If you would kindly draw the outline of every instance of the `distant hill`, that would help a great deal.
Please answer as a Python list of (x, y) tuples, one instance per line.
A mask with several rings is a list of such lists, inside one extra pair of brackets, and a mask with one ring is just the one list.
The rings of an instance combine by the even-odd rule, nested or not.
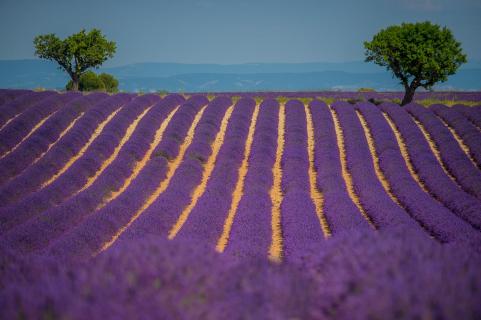
[[(390, 73), (373, 64), (357, 61), (358, 62), (335, 63), (259, 63), (228, 65), (206, 64), (152, 63), (142, 63), (110, 68), (103, 68), (97, 71), (111, 73), (119, 79), (121, 90), (130, 91), (154, 91), (158, 90), (200, 92), (204, 91), (268, 91), (273, 90), (292, 91), (315, 90), (355, 90), (361, 87), (370, 87), (379, 91), (396, 90), (402, 89), (396, 80), (391, 77)], [(56, 63), (40, 60), (0, 60), (0, 88), (63, 88), (68, 80), (67, 75), (56, 68)], [(449, 81), (440, 85), (435, 89), (444, 90), (481, 90), (481, 62), (472, 62), (463, 66), (456, 75), (450, 77)]]

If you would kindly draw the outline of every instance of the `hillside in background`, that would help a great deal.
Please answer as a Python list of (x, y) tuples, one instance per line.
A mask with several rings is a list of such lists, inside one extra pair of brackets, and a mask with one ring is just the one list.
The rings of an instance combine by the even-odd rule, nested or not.
[[(370, 87), (380, 91), (390, 91), (402, 89), (396, 80), (392, 78), (391, 74), (377, 66), (360, 61), (340, 63), (260, 63), (229, 65), (205, 64), (153, 63), (143, 63), (100, 69), (99, 72), (105, 72), (113, 74), (120, 82), (119, 89), (126, 91), (151, 91), (164, 90), (174, 92), (182, 91), (191, 92), (256, 91), (356, 90), (361, 87)], [(0, 88), (32, 88), (41, 87), (55, 89), (63, 89), (68, 79), (66, 74), (56, 68), (56, 64), (48, 61), (36, 60), (2, 60), (0, 64)], [(448, 82), (438, 85), (435, 90), (455, 90), (464, 91), (481, 90), (481, 62), (474, 62), (466, 64), (456, 75), (450, 77)]]

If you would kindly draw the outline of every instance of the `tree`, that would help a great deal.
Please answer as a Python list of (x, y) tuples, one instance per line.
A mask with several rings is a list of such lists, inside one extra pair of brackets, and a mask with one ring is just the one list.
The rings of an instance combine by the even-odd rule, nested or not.
[(405, 88), (405, 94), (401, 106), (411, 102), (418, 86), (430, 90), (435, 83), (446, 81), (448, 76), (454, 74), (461, 64), (467, 62), (467, 57), (462, 51), (460, 43), (456, 41), (449, 29), (429, 22), (405, 23), (400, 25), (392, 26), (382, 30), (374, 36), (371, 42), (364, 42), (366, 62), (371, 61), (390, 70)]
[[(105, 91), (113, 93), (118, 92), (118, 81), (111, 75), (106, 73), (102, 73), (98, 75), (92, 71), (88, 71), (80, 76), (78, 89), (81, 91)], [(73, 83), (71, 79), (66, 86), (66, 90), (72, 90)]]
[(97, 68), (109, 58), (112, 58), (116, 50), (116, 46), (115, 42), (107, 40), (99, 29), (93, 29), (87, 33), (83, 28), (80, 32), (72, 35), (63, 40), (59, 39), (55, 34), (50, 34), (40, 35), (34, 38), (35, 53), (38, 57), (58, 62), (60, 69), (64, 69), (69, 75), (72, 81), (72, 90), (79, 90), (79, 84), (80, 76), (90, 68)]

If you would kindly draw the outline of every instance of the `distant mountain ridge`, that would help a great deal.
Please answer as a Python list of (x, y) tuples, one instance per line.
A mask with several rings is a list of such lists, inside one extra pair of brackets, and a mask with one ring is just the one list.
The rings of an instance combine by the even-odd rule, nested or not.
[[(227, 65), (209, 64), (151, 63), (139, 63), (116, 67), (102, 68), (96, 71), (112, 73), (120, 81), (120, 90), (131, 91), (142, 91), (146, 92), (162, 90), (175, 92), (180, 91), (196, 92), (217, 91), (274, 91), (341, 90), (355, 90), (361, 87), (369, 87), (379, 91), (389, 91), (402, 89), (397, 80), (392, 78), (390, 73), (378, 66), (360, 61), (340, 63), (256, 63)], [(56, 64), (51, 61), (33, 60), (0, 60), (0, 88), (28, 88), (32, 89), (38, 87), (62, 89), (68, 80), (68, 76), (56, 68)], [(481, 62), (472, 62), (463, 66), (456, 75), (451, 76), (448, 81), (437, 86), (437, 90), (456, 90), (463, 91), (481, 90)]]

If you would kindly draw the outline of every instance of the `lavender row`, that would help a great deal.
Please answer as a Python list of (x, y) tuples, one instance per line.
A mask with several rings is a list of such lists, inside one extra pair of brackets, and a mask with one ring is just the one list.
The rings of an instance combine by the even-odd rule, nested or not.
[[(61, 175), (49, 185), (27, 196), (18, 203), (12, 206), (5, 208), (1, 211), (2, 218), (9, 220), (3, 227), (11, 228), (11, 227), (24, 222), (53, 206), (58, 205), (83, 187), (88, 181), (89, 177), (93, 177), (101, 167), (103, 162), (107, 160), (119, 144), (131, 123), (147, 108), (159, 101), (159, 96), (155, 95), (145, 95), (134, 99), (123, 107), (119, 113), (109, 122), (102, 132), (94, 141), (80, 158), (76, 161)], [(11, 233), (15, 234), (28, 234), (29, 225), (18, 228)], [(42, 214), (42, 219), (46, 218)]]
[(284, 136), (285, 140), (284, 149), (281, 162), (282, 174), (281, 187), (283, 198), (281, 205), (281, 224), (283, 237), (284, 253), (286, 259), (296, 259), (298, 255), (310, 247), (316, 246), (323, 241), (324, 236), (316, 210), (315, 206), (310, 195), (308, 146), (307, 141), (307, 129), (306, 116), (303, 104), (297, 100), (290, 100), (285, 107), (285, 132)]
[(443, 105), (431, 105), (430, 108), (432, 110), (458, 134), (463, 141), (465, 145), (469, 148), (470, 154), (476, 163), (481, 170), (481, 134), (477, 128), (458, 111), (454, 109), (451, 109)]
[(19, 98), (27, 94), (33, 92), (29, 90), (17, 89), (0, 89), (0, 107), (9, 102)]
[[(389, 125), (378, 108), (368, 107), (363, 107), (361, 104), (360, 109), (372, 133), (376, 149), (378, 154), (380, 167), (389, 182), (393, 193), (407, 212), (429, 233), (441, 242), (455, 242), (467, 244), (474, 247), (479, 246), (481, 240), (478, 232), (463, 220), (456, 217), (453, 213), (422, 190), (410, 174), (400, 151), (394, 135)], [(399, 108), (399, 106), (393, 105), (388, 107)]]
[[(407, 232), (422, 232), (422, 230), (409, 216), (406, 211), (396, 204), (389, 196), (381, 184), (376, 175), (372, 157), (377, 155), (371, 155), (363, 129), (359, 120), (356, 114), (354, 106), (344, 102), (338, 102), (333, 104), (333, 108), (337, 113), (343, 132), (345, 144), (347, 166), (352, 178), (354, 191), (358, 195), (360, 203), (372, 221), (374, 225), (382, 231), (393, 232), (404, 234)], [(372, 108), (375, 106), (365, 103), (363, 107)]]
[(192, 143), (186, 151), (185, 155), (170, 182), (168, 187), (136, 221), (132, 225), (126, 233), (124, 238), (141, 237), (150, 234), (165, 235), (176, 222), (183, 209), (191, 202), (192, 193), (196, 186), (200, 183), (204, 169), (204, 165), (212, 152), (212, 145), (219, 130), (220, 130), (221, 122), (228, 108), (233, 103), (227, 98), (221, 97), (215, 99), (210, 103), (196, 129)]
[(3, 319), (16, 319), (20, 314), (27, 319), (40, 319), (50, 314), (63, 319), (138, 319), (140, 314), (152, 319), (230, 319), (234, 313), (237, 319), (386, 319), (422, 319), (434, 314), (443, 319), (477, 319), (481, 313), (478, 290), (481, 286), (480, 256), (468, 248), (443, 246), (437, 243), (406, 237), (371, 232), (367, 234), (357, 233), (340, 241), (333, 239), (326, 241), (323, 250), (310, 254), (314, 264), (288, 264), (274, 265), (263, 259), (237, 259), (229, 254), (218, 255), (212, 250), (203, 250), (194, 243), (175, 243), (161, 237), (151, 237), (138, 241), (126, 242), (85, 263), (66, 264), (58, 260), (41, 257), (20, 257), (13, 252), (2, 251), (0, 305)]
[(430, 148), (422, 133), (416, 124), (405, 110), (396, 105), (384, 104), (381, 107), (383, 111), (387, 112), (397, 127), (407, 147), (412, 164), (421, 180), (432, 195), (453, 212), (470, 223), (477, 228), (481, 228), (481, 215), (478, 214), (481, 212), (481, 202), (476, 198), (465, 192), (448, 177), (435, 157)]
[(218, 239), (222, 233), (224, 223), (228, 213), (232, 200), (232, 196), (238, 177), (238, 170), (242, 163), (247, 136), (251, 119), (253, 114), (255, 103), (254, 99), (244, 98), (237, 102), (231, 117), (229, 121), (229, 125), (224, 137), (224, 142), (220, 149), (211, 175), (208, 181), (205, 192), (200, 198), (176, 238), (181, 240), (184, 239), (201, 243), (205, 243), (209, 248), (214, 248)]
[[(103, 243), (108, 242), (117, 231), (128, 223), (132, 216), (147, 200), (165, 176), (168, 165), (168, 157), (175, 157), (178, 153), (179, 148), (189, 129), (196, 115), (202, 107), (208, 103), (207, 98), (196, 96), (186, 101), (172, 119), (164, 134), (162, 141), (155, 150), (150, 160), (126, 190), (103, 208), (92, 213), (79, 225), (50, 245), (47, 252), (61, 258), (88, 258), (93, 253), (100, 249)], [(177, 144), (169, 143), (165, 145), (168, 149), (161, 148), (164, 139), (171, 140)]]
[(13, 99), (16, 97), (26, 93), (33, 92), (32, 90), (24, 89), (13, 89), (1, 88), (0, 91), (0, 95), (9, 99)]
[(238, 256), (250, 256), (265, 257), (268, 251), (271, 240), (271, 202), (269, 191), (273, 183), (272, 168), (274, 164), (276, 155), (279, 105), (277, 101), (270, 99), (266, 99), (261, 103), (252, 144), (250, 156), (248, 160), (248, 170), (245, 179), (243, 196), (239, 203), (237, 211), (227, 246), (225, 252)]
[(456, 110), (462, 114), (480, 130), (481, 130), (481, 109), (478, 107), (470, 107), (463, 105), (458, 105), (460, 104), (453, 106), (452, 109)]
[(479, 199), (481, 199), (481, 173), (466, 156), (449, 130), (435, 115), (432, 111), (416, 104), (408, 104), (405, 108), (410, 114), (422, 124), (433, 140), (440, 153), (440, 156), (449, 173), (453, 175), (462, 188)]
[(187, 100), (182, 106), (181, 111), (183, 112), (178, 112), (172, 120), (165, 132), (162, 139), (153, 152), (152, 159), (160, 157), (164, 158), (168, 161), (172, 160), (177, 156), (180, 147), (196, 115), (201, 109), (203, 107), (209, 104), (209, 100), (203, 96), (199, 95), (194, 95)]
[(43, 119), (52, 114), (67, 103), (80, 97), (80, 93), (68, 93), (60, 95), (55, 95), (43, 100), (36, 104), (11, 122), (0, 132), (0, 156), (4, 156), (9, 151), (22, 141), (23, 138), (28, 135), (31, 130)]
[(64, 137), (59, 141), (37, 162), (29, 167), (17, 176), (4, 185), (0, 187), (0, 206), (5, 206), (16, 202), (27, 195), (39, 189), (43, 183), (60, 171), (65, 164), (81, 150), (83, 146), (87, 143), (99, 124), (103, 122), (112, 113), (131, 99), (130, 95), (121, 94), (117, 94), (96, 104), (90, 109), (86, 113)]
[[(45, 211), (39, 216), (33, 219), (21, 226), (22, 232), (28, 235), (28, 242), (30, 250), (37, 250), (46, 247), (48, 243), (70, 229), (76, 226), (95, 209), (102, 201), (105, 195), (111, 190), (118, 190), (126, 179), (131, 175), (134, 166), (144, 155), (147, 151), (161, 122), (166, 118), (173, 108), (183, 101), (182, 97), (178, 95), (171, 95), (166, 97), (152, 108), (141, 121), (132, 136), (122, 148), (118, 156), (106, 169), (90, 187), (70, 198), (60, 205), (51, 208)], [(136, 99), (137, 103), (142, 103)], [(53, 224), (56, 228), (51, 228)]]
[(14, 99), (5, 101), (4, 104), (0, 105), (0, 128), (4, 126), (7, 122), (26, 110), (30, 107), (36, 104), (41, 102), (42, 100), (52, 96), (57, 95), (57, 93), (53, 91), (45, 91), (37, 93), (33, 92), (29, 92), (18, 97)]
[(82, 113), (89, 109), (93, 104), (106, 98), (107, 94), (96, 93), (95, 94), (87, 95), (68, 103), (46, 121), (44, 125), (37, 130), (23, 143), (15, 150), (0, 160), (0, 184), (21, 172), (40, 156), (48, 150), (50, 144), (54, 143), (65, 129)]
[(356, 229), (368, 231), (370, 227), (350, 198), (346, 189), (346, 184), (342, 177), (341, 164), (333, 119), (330, 111), (328, 107), (324, 102), (318, 101), (312, 101), (309, 106), (312, 116), (315, 146), (314, 153), (314, 165), (317, 176), (316, 180), (318, 190), (323, 193), (324, 202), (323, 211), (330, 229), (333, 235), (350, 232)]

